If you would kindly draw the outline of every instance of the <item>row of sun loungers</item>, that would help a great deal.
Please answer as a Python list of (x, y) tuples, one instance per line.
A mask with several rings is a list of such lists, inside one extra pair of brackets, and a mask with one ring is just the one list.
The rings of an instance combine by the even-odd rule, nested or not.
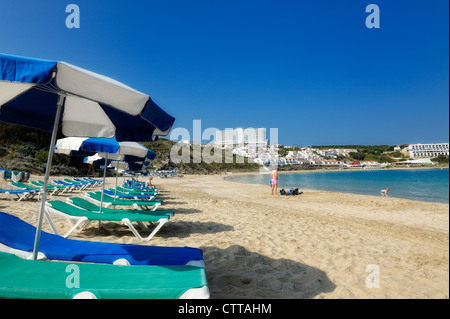
[[(158, 195), (157, 189), (134, 188), (128, 185), (114, 189), (105, 189), (103, 195), (103, 207), (99, 207), (102, 195), (100, 191), (85, 192), (84, 198), (74, 196), (63, 200), (51, 200), (46, 202), (45, 215), (54, 234), (41, 232), (38, 260), (28, 260), (33, 250), (35, 227), (9, 214), (0, 212), (0, 293), (0, 298), (163, 298), (209, 298), (209, 292), (202, 252), (200, 249), (185, 247), (163, 247), (132, 245), (74, 240), (68, 238), (76, 229), (84, 229), (94, 222), (118, 222), (126, 225), (139, 240), (150, 240), (174, 215), (173, 211), (157, 209), (164, 203), (160, 200), (155, 200)], [(95, 181), (77, 180), (62, 180), (53, 184), (58, 191), (54, 195), (61, 194), (63, 187), (76, 186), (79, 190), (101, 184)], [(42, 187), (33, 185), (39, 189), (30, 189), (31, 184), (17, 185), (9, 184), (23, 189), (9, 190), (8, 196), (38, 195)], [(70, 229), (61, 237), (52, 218), (55, 214), (63, 217), (68, 223)], [(68, 271), (66, 267), (73, 267), (82, 277), (79, 285), (72, 287), (67, 286)], [(141, 233), (137, 230), (134, 224), (140, 225)], [(48, 260), (65, 262), (49, 262)], [(41, 286), (44, 281), (45, 289)], [(65, 192), (70, 192), (66, 187)]]
[[(53, 180), (54, 184), (48, 183), (48, 190), (50, 195), (55, 195), (62, 194), (70, 192), (77, 190), (84, 190), (89, 187), (97, 185), (101, 185), (102, 181), (95, 180), (91, 179), (76, 179), (72, 180), (68, 179), (63, 180), (65, 181), (57, 180)], [(27, 196), (31, 193), (35, 194), (41, 191), (44, 186), (44, 181), (38, 181), (31, 181), (27, 184), (22, 182), (9, 182), (10, 188), (16, 191), (12, 192), (6, 189), (1, 189), (0, 193), (3, 193), (7, 195), (7, 193), (12, 194), (23, 195), (25, 196), (19, 196), (18, 200), (34, 198), (34, 196)], [(7, 196), (11, 199), (14, 200), (11, 196)]]
[[(27, 184), (23, 182), (15, 181), (9, 182), (10, 189), (0, 188), (0, 195), (3, 195), (12, 201), (18, 201), (32, 199), (40, 199), (40, 195), (45, 182), (41, 181), (31, 181)], [(88, 187), (97, 185), (101, 185), (102, 181), (88, 178), (82, 179), (76, 179), (71, 180), (66, 178), (64, 181), (57, 180), (53, 181), (57, 184), (48, 184), (48, 190), (50, 195), (55, 195), (67, 193), (76, 190), (82, 190)]]

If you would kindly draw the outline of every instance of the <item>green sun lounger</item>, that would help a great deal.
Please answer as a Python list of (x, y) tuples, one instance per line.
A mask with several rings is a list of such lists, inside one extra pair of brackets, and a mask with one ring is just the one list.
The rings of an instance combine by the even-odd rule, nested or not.
[[(47, 186), (48, 191), (53, 191), (52, 195), (53, 194), (57, 194), (61, 193), (73, 191), (74, 187), (68, 186), (58, 185), (50, 184), (50, 182)], [(43, 187), (44, 185), (44, 181), (31, 181), (29, 182), (32, 186), (39, 187)]]
[(42, 188), (42, 186), (34, 186), (25, 184), (21, 182), (9, 182), (9, 185), (17, 189), (32, 190), (41, 190)]
[(122, 266), (102, 264), (74, 263), (32, 260), (23, 259), (8, 253), (0, 252), (0, 298), (51, 299), (91, 298), (106, 299), (165, 299), (188, 298), (210, 298), (205, 269), (200, 267), (192, 266)]
[[(42, 193), (43, 187), (44, 186), (34, 186), (22, 183), (23, 182), (9, 182), (9, 184), (10, 188), (14, 189), (25, 190), (35, 191), (39, 191), (39, 193)], [(56, 190), (51, 193), (49, 194), (51, 195), (53, 195), (58, 192)], [(40, 197), (40, 194), (39, 195)]]
[[(123, 213), (144, 214), (148, 214), (157, 216), (160, 215), (166, 215), (173, 216), (175, 212), (167, 210), (146, 210), (124, 209), (117, 209), (107, 208), (103, 207), (102, 212), (117, 213)], [(66, 200), (67, 202), (75, 205), (87, 210), (94, 212), (100, 212), (100, 206), (85, 199), (86, 198), (75, 197), (71, 197)]]
[[(117, 199), (107, 195), (108, 194), (104, 194), (103, 199), (103, 207), (111, 207), (115, 208), (115, 206), (131, 206), (135, 209), (141, 210), (146, 209), (156, 210), (162, 203), (162, 201), (134, 200), (136, 199)], [(99, 205), (101, 201), (101, 192), (88, 192), (84, 195), (86, 199), (95, 203)]]
[[(75, 230), (79, 227), (83, 229), (93, 222), (98, 221), (121, 222), (127, 226), (138, 239), (149, 241), (160, 229), (163, 225), (169, 221), (170, 215), (152, 215), (149, 213), (128, 213), (130, 212), (118, 213), (103, 212), (101, 213), (88, 211), (65, 202), (59, 201), (47, 201), (45, 212), (46, 217), (49, 222), (53, 232), (59, 235), (59, 233), (51, 218), (50, 213), (54, 213), (66, 218), (66, 219), (72, 227), (63, 237), (67, 237)], [(149, 228), (145, 224), (146, 222), (153, 223), (157, 223), (157, 225), (151, 233), (146, 238), (142, 237), (132, 224), (133, 222), (137, 222), (144, 231), (149, 231)]]
[[(116, 186), (116, 190), (121, 193), (128, 194), (148, 195), (155, 195), (159, 193), (155, 190), (145, 190), (131, 189), (125, 188), (118, 186)], [(113, 187), (109, 189), (113, 192), (115, 191)]]
[(67, 180), (53, 180), (53, 182), (59, 185), (72, 186), (79, 190), (83, 190), (88, 187), (88, 184), (81, 183), (72, 181), (70, 182), (65, 181)]

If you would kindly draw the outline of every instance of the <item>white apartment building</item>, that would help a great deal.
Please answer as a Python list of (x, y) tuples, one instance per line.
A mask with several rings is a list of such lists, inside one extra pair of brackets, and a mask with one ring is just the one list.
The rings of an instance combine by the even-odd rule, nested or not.
[(412, 158), (429, 157), (436, 157), (440, 155), (449, 155), (449, 143), (435, 143), (431, 144), (413, 144), (409, 145), (407, 150), (410, 152), (410, 157)]
[(336, 158), (337, 154), (336, 150), (332, 149), (328, 149), (330, 150), (318, 150), (318, 153), (323, 156), (334, 158)]
[(226, 148), (236, 148), (245, 146), (251, 148), (262, 148), (267, 147), (268, 143), (266, 136), (266, 128), (237, 128), (235, 129), (227, 129), (220, 131), (216, 131), (215, 144), (216, 146), (220, 146)]

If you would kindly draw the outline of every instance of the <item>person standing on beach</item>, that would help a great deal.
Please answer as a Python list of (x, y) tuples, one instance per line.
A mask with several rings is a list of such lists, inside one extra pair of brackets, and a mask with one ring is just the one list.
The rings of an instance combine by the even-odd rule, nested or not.
[(278, 168), (276, 168), (276, 169), (272, 171), (271, 176), (271, 195), (274, 195), (274, 192), (276, 195), (278, 184)]
[(93, 164), (90, 164), (88, 171), (86, 175), (89, 176), (89, 175), (92, 171), (93, 177), (95, 177), (95, 169)]
[(145, 187), (149, 188), (153, 188), (154, 187), (152, 183), (152, 181), (153, 177), (149, 176), (147, 181), (145, 183)]
[(384, 190), (380, 190), (380, 195), (381, 193), (382, 197), (388, 197), (388, 193), (390, 190), (391, 189), (387, 188)]

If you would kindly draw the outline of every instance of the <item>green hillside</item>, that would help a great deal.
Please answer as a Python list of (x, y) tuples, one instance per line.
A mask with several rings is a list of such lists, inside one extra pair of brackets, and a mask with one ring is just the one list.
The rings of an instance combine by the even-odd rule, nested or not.
[[(29, 172), (33, 174), (44, 174), (50, 142), (51, 134), (46, 132), (15, 125), (0, 123), (0, 167), (10, 170)], [(224, 158), (225, 154), (222, 154), (222, 163), (206, 163), (202, 158), (200, 163), (194, 163), (194, 153), (191, 145), (189, 152), (189, 160), (185, 163), (174, 163), (170, 158), (170, 152), (175, 143), (167, 139), (161, 138), (157, 141), (148, 143), (141, 143), (157, 154), (156, 158), (152, 163), (150, 169), (161, 170), (179, 170), (184, 173), (191, 174), (199, 173), (203, 174), (208, 173), (217, 173), (227, 171), (253, 171), (258, 170), (259, 165), (254, 163), (248, 163), (247, 160), (239, 157), (233, 156), (233, 163), (225, 163)], [(83, 157), (79, 157), (55, 154), (53, 159), (51, 175), (86, 175), (89, 166), (83, 163)], [(58, 134), (58, 138), (63, 138), (63, 134)]]

